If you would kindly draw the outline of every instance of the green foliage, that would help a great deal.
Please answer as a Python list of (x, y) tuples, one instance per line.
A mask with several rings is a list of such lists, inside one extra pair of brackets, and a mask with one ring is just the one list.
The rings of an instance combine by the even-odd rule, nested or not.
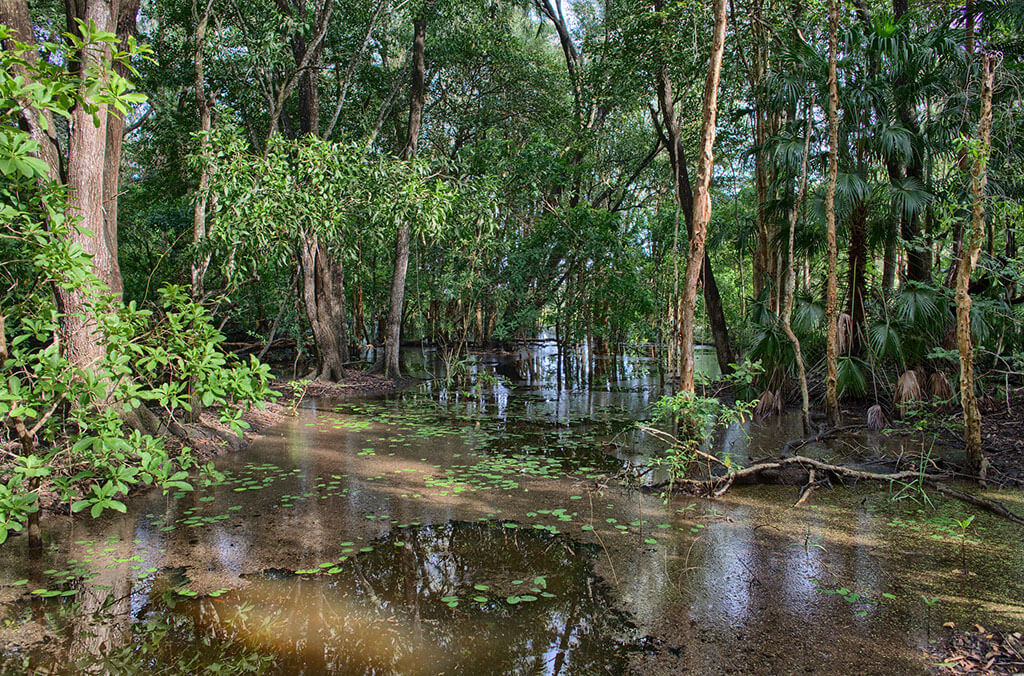
[[(189, 489), (188, 472), (194, 464), (186, 448), (174, 458), (162, 439), (127, 427), (126, 418), (145, 408), (158, 409), (168, 419), (197, 411), (198, 406), (218, 408), (223, 422), (238, 432), (244, 427), (239, 409), (269, 398), (268, 368), (253, 359), (244, 364), (226, 356), (220, 346), (225, 337), (213, 327), (208, 309), (192, 302), (180, 287), (164, 286), (156, 309), (142, 309), (112, 297), (94, 274), (91, 260), (70, 236), (77, 225), (66, 209), (66, 195), (33, 153), (39, 151), (35, 141), (11, 123), (0, 125), (0, 193), (4, 218), (0, 224), (0, 243), (6, 263), (0, 269), (8, 291), (0, 303), (3, 355), (0, 383), (0, 418), (20, 449), (0, 470), (0, 544), (38, 510), (39, 487), (48, 482), (75, 513), (87, 508), (94, 518), (107, 509), (125, 512), (124, 497), (134, 486), (158, 484), (167, 489)], [(3, 120), (13, 121), (23, 105), (30, 110), (65, 116), (76, 104), (91, 109), (103, 102), (120, 111), (140, 98), (109, 68), (88, 68), (76, 76), (41, 59), (31, 63), (24, 58), (24, 46), (3, 52), (0, 85)], [(82, 317), (103, 349), (100, 360), (82, 366), (62, 350), (61, 315), (53, 294), (57, 288), (77, 290), (87, 298)], [(81, 25), (85, 38), (66, 36), (69, 47), (52, 46), (53, 50), (88, 48), (115, 42), (115, 36)], [(132, 54), (145, 53), (131, 42), (129, 52), (114, 51), (113, 62), (123, 62)], [(14, 76), (15, 68), (24, 69), (28, 77)], [(78, 95), (83, 89), (90, 93), (87, 101)], [(0, 26), (0, 37), (10, 35)]]
[[(674, 395), (662, 397), (653, 406), (652, 417), (655, 422), (674, 425), (679, 431), (671, 435), (654, 431), (655, 436), (669, 442), (669, 446), (661, 456), (652, 459), (652, 465), (667, 470), (672, 481), (685, 477), (699, 456), (710, 455), (716, 457), (719, 464), (727, 469), (733, 469), (733, 461), (729, 455), (718, 457), (710, 447), (716, 433), (732, 425), (746, 422), (758, 404), (758, 400), (738, 401), (731, 405), (724, 403), (718, 398), (680, 392)], [(738, 389), (748, 387), (762, 370), (760, 364), (748, 362), (734, 366), (734, 371), (723, 378), (724, 382)]]

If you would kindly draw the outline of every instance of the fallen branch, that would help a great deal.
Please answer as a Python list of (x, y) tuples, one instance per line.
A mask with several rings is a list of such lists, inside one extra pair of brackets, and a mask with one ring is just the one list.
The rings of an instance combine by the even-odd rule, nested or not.
[(939, 474), (930, 474), (916, 470), (887, 473), (872, 472), (829, 463), (804, 456), (791, 456), (784, 458), (760, 462), (744, 468), (729, 471), (723, 474), (702, 479), (671, 479), (642, 488), (647, 491), (655, 491), (670, 488), (674, 491), (697, 493), (713, 497), (720, 497), (738, 480), (757, 476), (763, 472), (795, 466), (807, 469), (812, 478), (808, 485), (813, 484), (816, 471), (846, 479), (908, 484), (918, 482), (942, 494), (960, 501), (983, 509), (1020, 525), (1024, 525), (1024, 519), (999, 502), (954, 489), (940, 481), (949, 475)]
[(657, 490), (671, 485), (678, 486), (686, 486), (698, 489), (705, 488), (711, 492), (722, 483), (732, 483), (739, 479), (751, 477), (767, 470), (781, 469), (790, 466), (799, 466), (809, 469), (817, 469), (850, 479), (901, 482), (920, 479), (922, 475), (919, 471), (914, 470), (885, 474), (865, 471), (828, 463), (804, 456), (791, 456), (775, 460), (760, 462), (747, 467), (730, 471), (724, 474), (703, 479), (683, 479), (667, 480), (647, 487), (651, 490)]
[(1000, 502), (963, 492), (927, 478), (923, 482), (933, 489), (942, 494), (983, 509), (1024, 526), (1024, 518), (1013, 512)]

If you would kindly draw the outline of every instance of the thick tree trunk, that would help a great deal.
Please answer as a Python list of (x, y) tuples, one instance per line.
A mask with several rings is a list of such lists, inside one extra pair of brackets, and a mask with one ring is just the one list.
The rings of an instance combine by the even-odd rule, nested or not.
[[(384, 364), (385, 372), (388, 377), (396, 379), (401, 377), (399, 357), (404, 296), (410, 244), (410, 224), (404, 223), (400, 226), (396, 239), (395, 255), (385, 339)], [(419, 18), (414, 21), (413, 66), (408, 129), (406, 144), (402, 154), (404, 159), (413, 159), (417, 152), (425, 94), (425, 19)]]
[[(920, 241), (921, 233), (919, 218), (916, 214), (902, 213), (900, 221), (900, 234), (906, 248), (907, 260), (907, 280), (924, 283), (931, 281), (931, 259), (929, 246)], [(898, 98), (895, 102), (897, 116), (902, 126), (916, 136), (920, 134), (920, 127), (914, 107), (914, 102), (899, 95), (909, 84), (901, 78), (897, 78), (893, 85), (893, 89)], [(918, 151), (911, 154), (905, 169), (905, 177), (915, 179), (924, 185), (924, 175), (923, 152)], [(894, 17), (898, 22), (908, 11), (908, 0), (893, 0)]]
[(826, 354), (827, 372), (826, 377), (826, 414), (830, 425), (838, 426), (840, 417), (837, 388), (837, 253), (835, 196), (838, 173), (838, 95), (837, 72), (838, 32), (839, 15), (838, 0), (829, 0), (828, 6), (829, 18), (829, 59), (828, 76), (829, 98), (828, 107), (829, 147), (828, 182), (825, 200), (827, 230), (828, 270), (826, 304), (827, 337)]
[(881, 285), (883, 290), (887, 291), (891, 291), (895, 288), (897, 277), (897, 256), (896, 243), (890, 238), (884, 243), (882, 280)]
[(973, 200), (970, 230), (961, 254), (957, 275), (956, 293), (957, 341), (961, 364), (960, 385), (961, 402), (963, 410), (966, 453), (966, 471), (981, 480), (985, 478), (985, 460), (982, 452), (981, 429), (981, 418), (974, 390), (973, 347), (971, 332), (971, 299), (969, 291), (971, 274), (978, 260), (985, 223), (985, 191), (987, 180), (987, 163), (991, 145), (992, 101), (995, 61), (993, 56), (984, 53), (982, 57), (982, 75), (981, 108), (978, 129), (978, 146), (972, 169), (971, 193)]
[[(48, 165), (48, 175), (51, 180), (62, 183), (66, 177), (60, 154), (59, 143), (52, 113), (45, 111), (40, 114), (22, 115), (21, 122), (39, 145), (38, 156)], [(29, 45), (36, 45), (31, 18), (26, 0), (0, 0), (0, 23), (6, 26), (13, 31), (18, 42)], [(23, 56), (31, 66), (40, 57), (35, 49), (31, 49)], [(13, 75), (25, 76), (24, 67), (15, 66)], [(4, 41), (1, 48), (8, 49), (14, 48), (10, 41)]]
[(706, 257), (705, 246), (706, 233), (711, 214), (710, 183), (713, 170), (713, 149), (716, 131), (717, 99), (724, 49), (727, 18), (727, 0), (715, 0), (713, 7), (714, 17), (714, 31), (707, 78), (704, 93), (701, 144), (697, 167), (697, 178), (693, 201), (693, 228), (690, 240), (689, 253), (681, 298), (680, 337), (681, 362), (680, 367), (680, 391), (694, 393), (694, 356), (693, 341), (696, 293), (702, 267)]
[(847, 312), (851, 316), (853, 327), (850, 354), (861, 355), (865, 340), (865, 301), (866, 289), (867, 237), (866, 223), (868, 212), (868, 205), (862, 200), (853, 210), (851, 222), (847, 283), (848, 292), (847, 301)]
[[(79, 106), (72, 110), (67, 178), (69, 212), (78, 218), (79, 230), (70, 236), (92, 259), (94, 270), (103, 287), (102, 292), (120, 289), (121, 285), (116, 253), (107, 237), (104, 213), (104, 172), (106, 167), (107, 149), (108, 106), (100, 103), (93, 112)], [(62, 353), (75, 366), (87, 368), (105, 356), (104, 344), (96, 335), (99, 328), (89, 301), (90, 293), (84, 290), (58, 288), (56, 295), (61, 318), (60, 333)], [(91, 21), (102, 30), (113, 32), (118, 14), (118, 2), (109, 0), (89, 0), (69, 5), (68, 16), (87, 22)], [(91, 48), (79, 55), (81, 67), (101, 67), (101, 63), (109, 57), (109, 48), (99, 49)]]
[(349, 360), (344, 297), (340, 291), (343, 287), (343, 269), (340, 263), (332, 259), (315, 235), (303, 235), (300, 250), (304, 306), (313, 334), (319, 361), (317, 376), (320, 380), (337, 381), (344, 378), (344, 364)]

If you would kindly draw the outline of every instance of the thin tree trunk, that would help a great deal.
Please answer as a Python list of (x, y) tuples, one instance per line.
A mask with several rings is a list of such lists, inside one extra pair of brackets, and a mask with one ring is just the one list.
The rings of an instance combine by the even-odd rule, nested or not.
[(838, 401), (837, 364), (837, 249), (835, 205), (835, 196), (838, 173), (838, 95), (837, 72), (838, 31), (839, 15), (838, 0), (829, 0), (828, 6), (829, 18), (829, 59), (828, 76), (829, 98), (828, 108), (829, 148), (828, 182), (825, 200), (827, 231), (828, 268), (826, 304), (827, 338), (826, 353), (827, 370), (826, 381), (826, 414), (830, 425), (838, 426), (840, 417)]
[(716, 131), (717, 99), (725, 41), (727, 18), (727, 0), (715, 0), (713, 8), (714, 16), (714, 32), (707, 78), (705, 83), (701, 142), (697, 168), (697, 178), (693, 201), (693, 228), (682, 294), (681, 333), (681, 358), (680, 391), (694, 393), (694, 361), (693, 338), (695, 318), (696, 293), (702, 267), (706, 257), (704, 244), (711, 215), (711, 203), (709, 189), (713, 168), (713, 149)]
[[(210, 172), (206, 157), (209, 144), (208, 134), (212, 129), (212, 120), (211, 103), (205, 87), (204, 58), (205, 37), (212, 8), (212, 0), (207, 0), (204, 12), (198, 19), (195, 38), (194, 59), (194, 91), (200, 116), (200, 124), (199, 155), (203, 160), (193, 212), (193, 243), (199, 245), (207, 235), (207, 208), (210, 195)], [(202, 254), (193, 262), (191, 270), (192, 293), (194, 298), (201, 299), (204, 294), (204, 278), (211, 259), (209, 254)]]
[(796, 273), (795, 266), (795, 232), (799, 216), (799, 212), (806, 192), (811, 126), (811, 112), (808, 108), (805, 136), (798, 191), (790, 215), (788, 242), (788, 266), (783, 303), (782, 320), (783, 329), (793, 346), (801, 393), (801, 417), (804, 433), (808, 432), (810, 427), (809, 406), (809, 396), (805, 365), (803, 360), (800, 340), (793, 331), (791, 321), (794, 301)]
[(961, 255), (957, 276), (956, 294), (957, 340), (961, 363), (960, 390), (964, 418), (966, 454), (966, 471), (983, 481), (985, 477), (985, 460), (982, 452), (981, 429), (981, 418), (974, 389), (973, 350), (970, 315), (972, 302), (969, 291), (971, 274), (979, 256), (985, 223), (985, 191), (987, 180), (987, 163), (991, 145), (992, 101), (995, 61), (993, 55), (983, 54), (982, 59), (982, 74), (981, 107), (978, 129), (978, 146), (971, 173), (972, 177), (971, 188), (973, 203), (970, 230)]
[[(399, 356), (404, 295), (410, 244), (410, 223), (402, 223), (397, 234), (395, 255), (385, 340), (384, 361), (385, 374), (390, 378), (396, 379), (401, 377)], [(425, 92), (425, 35), (426, 21), (422, 17), (414, 20), (413, 66), (408, 129), (406, 144), (402, 154), (404, 159), (409, 160), (416, 156), (423, 111)]]
[[(672, 246), (673, 258), (673, 298), (678, 300), (678, 240), (679, 212), (684, 215), (687, 231), (692, 238), (693, 230), (693, 190), (689, 178), (679, 124), (675, 115), (671, 81), (666, 66), (660, 69), (658, 79), (659, 107), (664, 127), (664, 141), (669, 151), (670, 163), (675, 178), (676, 220)], [(729, 373), (737, 360), (729, 333), (719, 290), (710, 259), (705, 253), (701, 275), (703, 294), (714, 341), (718, 363), (722, 373)], [(674, 309), (670, 316), (674, 333), (679, 331), (678, 302), (672, 304)]]

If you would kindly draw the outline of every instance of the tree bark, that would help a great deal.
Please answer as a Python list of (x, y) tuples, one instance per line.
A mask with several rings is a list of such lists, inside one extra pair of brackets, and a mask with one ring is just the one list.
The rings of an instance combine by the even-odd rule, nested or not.
[[(70, 238), (81, 246), (84, 252), (92, 257), (94, 271), (101, 283), (101, 294), (121, 287), (115, 252), (107, 236), (104, 214), (104, 171), (106, 167), (107, 132), (109, 113), (108, 104), (99, 104), (92, 113), (79, 104), (72, 112), (68, 145), (69, 153), (67, 176), (69, 214), (78, 218), (78, 227)], [(104, 342), (96, 337), (99, 329), (90, 300), (91, 293), (87, 290), (58, 288), (56, 294), (58, 309), (61, 313), (60, 336), (62, 354), (76, 367), (89, 368), (105, 356)], [(67, 10), (69, 21), (79, 19), (87, 23), (91, 21), (101, 30), (112, 32), (117, 28), (118, 4), (116, 0), (69, 0)], [(78, 55), (79, 68), (99, 67), (110, 55), (109, 48), (91, 48)]]
[[(62, 163), (60, 148), (52, 113), (45, 111), (40, 115), (34, 114), (22, 114), (21, 122), (39, 145), (39, 157), (48, 165), (48, 177), (55, 182), (63, 182), (66, 178), (66, 169)], [(5, 25), (13, 31), (18, 42), (35, 47), (35, 40), (31, 18), (26, 0), (0, 0), (0, 24)], [(39, 57), (37, 49), (31, 49), (24, 56), (31, 66)], [(20, 66), (15, 66), (13, 75), (25, 76), (25, 69)], [(8, 41), (4, 41), (3, 48), (8, 49), (14, 48)], [(45, 120), (45, 125), (41, 123), (40, 116)]]
[[(674, 177), (677, 206), (684, 216), (688, 235), (693, 236), (693, 190), (689, 178), (679, 124), (675, 114), (672, 84), (666, 66), (661, 67), (658, 77), (658, 100), (670, 162)], [(723, 305), (710, 259), (705, 252), (701, 277), (705, 304), (715, 345), (717, 359), (722, 373), (730, 373), (737, 358), (733, 347), (724, 313)]]
[(973, 202), (970, 229), (963, 248), (957, 273), (956, 295), (957, 339), (961, 367), (960, 382), (961, 403), (963, 410), (966, 453), (966, 472), (983, 481), (985, 477), (985, 461), (982, 451), (981, 428), (981, 418), (974, 389), (973, 352), (970, 315), (972, 302), (969, 291), (971, 274), (978, 260), (985, 223), (985, 191), (987, 180), (987, 164), (991, 146), (992, 105), (995, 59), (991, 54), (983, 54), (982, 61), (981, 109), (977, 135), (978, 145), (972, 168), (971, 192)]
[[(920, 242), (921, 232), (919, 219), (916, 214), (902, 213), (900, 219), (900, 236), (904, 241), (907, 257), (907, 280), (924, 283), (929, 282), (931, 278), (931, 258), (928, 246)], [(893, 85), (897, 117), (902, 125), (915, 136), (920, 136), (921, 130), (914, 107), (914, 101), (903, 96), (901, 92), (906, 89), (909, 83), (902, 78), (897, 78)], [(915, 179), (924, 185), (924, 175), (923, 152), (916, 151), (908, 158), (905, 169), (905, 177)], [(908, 0), (893, 0), (894, 17), (898, 22), (908, 11)]]
[[(210, 197), (210, 173), (207, 161), (207, 153), (209, 146), (209, 133), (212, 129), (212, 103), (206, 90), (204, 64), (205, 65), (204, 53), (206, 33), (212, 9), (212, 0), (207, 0), (204, 12), (197, 22), (194, 52), (194, 91), (200, 118), (199, 154), (203, 159), (195, 203), (193, 209), (193, 243), (199, 245), (207, 236), (207, 208)], [(195, 299), (203, 298), (205, 275), (210, 262), (210, 254), (199, 254), (197, 259), (193, 262), (191, 269), (192, 294)]]
[(347, 334), (345, 321), (346, 313), (343, 292), (343, 269), (341, 263), (332, 259), (315, 234), (303, 233), (300, 246), (303, 302), (313, 334), (319, 361), (316, 378), (328, 381), (338, 381), (344, 378), (344, 364), (349, 360)]
[(837, 388), (837, 255), (835, 196), (838, 173), (838, 102), (837, 63), (839, 15), (838, 0), (829, 0), (828, 6), (829, 20), (829, 55), (828, 78), (829, 99), (828, 106), (829, 148), (828, 182), (825, 200), (827, 231), (828, 268), (826, 304), (827, 338), (826, 353), (827, 370), (826, 381), (826, 414), (830, 425), (838, 426), (840, 417)]
[(799, 217), (799, 213), (806, 191), (811, 129), (811, 110), (808, 109), (800, 177), (796, 198), (790, 213), (788, 243), (788, 270), (783, 299), (782, 322), (783, 330), (793, 346), (801, 394), (801, 417), (804, 433), (808, 432), (810, 427), (809, 396), (805, 366), (800, 341), (793, 330), (791, 322), (794, 301), (796, 273), (795, 266), (795, 232)]
[[(125, 125), (124, 119), (116, 113), (108, 113), (107, 120), (105, 157), (103, 175), (103, 194), (104, 232), (107, 248), (112, 254), (109, 259), (110, 268), (107, 274), (107, 281), (111, 294), (120, 299), (123, 292), (123, 285), (118, 258), (118, 203), (119, 183)], [(137, 34), (137, 16), (141, 0), (119, 0), (116, 23), (116, 33), (119, 39), (120, 49), (124, 50), (128, 48), (129, 39)], [(123, 77), (129, 76), (128, 68), (121, 63), (114, 65), (114, 71)]]
[(851, 219), (847, 283), (848, 292), (847, 303), (847, 311), (852, 318), (851, 354), (861, 356), (865, 340), (865, 311), (867, 248), (867, 231), (866, 224), (869, 208), (863, 199), (854, 208)]
[(697, 178), (693, 201), (693, 228), (690, 240), (689, 252), (681, 299), (680, 336), (681, 348), (680, 391), (694, 393), (694, 351), (693, 341), (696, 293), (702, 267), (706, 257), (705, 240), (711, 214), (710, 183), (713, 170), (713, 149), (716, 131), (717, 99), (725, 41), (727, 19), (726, 0), (715, 0), (713, 7), (714, 19), (713, 39), (704, 93), (700, 154), (697, 165)]
[[(388, 378), (397, 379), (401, 377), (399, 357), (404, 296), (410, 244), (410, 223), (402, 223), (397, 234), (394, 264), (385, 339), (384, 362), (385, 373)], [(406, 142), (402, 155), (404, 159), (411, 160), (416, 156), (421, 125), (425, 94), (425, 38), (426, 20), (421, 17), (414, 20), (413, 62), (408, 129)]]

